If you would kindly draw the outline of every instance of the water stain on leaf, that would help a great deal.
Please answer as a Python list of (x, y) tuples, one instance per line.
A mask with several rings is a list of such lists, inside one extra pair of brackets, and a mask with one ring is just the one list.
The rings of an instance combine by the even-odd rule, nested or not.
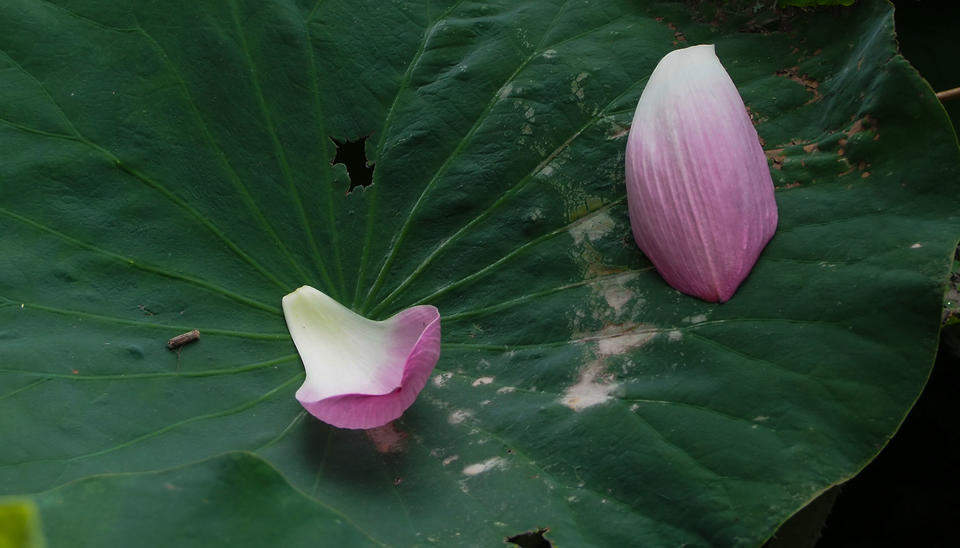
[(399, 453), (404, 450), (408, 434), (402, 431), (392, 422), (384, 425), (376, 428), (365, 430), (365, 434), (374, 445), (377, 452), (382, 453)]

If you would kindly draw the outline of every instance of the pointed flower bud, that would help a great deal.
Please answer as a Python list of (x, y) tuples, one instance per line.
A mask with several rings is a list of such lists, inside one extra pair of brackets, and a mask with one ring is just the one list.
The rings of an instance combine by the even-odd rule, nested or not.
[(713, 45), (699, 45), (670, 52), (656, 66), (638, 102), (628, 140), (626, 154), (626, 180), (630, 219), (635, 240), (668, 284), (683, 292), (711, 302), (729, 300), (751, 269), (776, 228), (778, 217), (771, 176), (761, 145), (738, 91), (716, 56)]
[(339, 428), (368, 429), (383, 425), (399, 417), (414, 401), (427, 382), (440, 354), (440, 314), (434, 306), (425, 305), (409, 308), (384, 321), (373, 321), (360, 316), (314, 288), (303, 286), (283, 298), (282, 305), (288, 328), (306, 370), (306, 379), (295, 395), (306, 410), (319, 419)]

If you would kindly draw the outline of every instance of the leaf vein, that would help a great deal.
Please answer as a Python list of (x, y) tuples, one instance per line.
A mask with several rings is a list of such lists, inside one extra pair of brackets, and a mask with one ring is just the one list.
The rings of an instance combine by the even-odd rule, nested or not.
[(0, 464), (0, 468), (5, 468), (43, 462), (63, 462), (70, 463), (100, 456), (133, 446), (148, 440), (162, 435), (186, 425), (206, 420), (220, 418), (241, 413), (272, 397), (281, 390), (303, 377), (303, 373), (299, 373), (259, 397), (228, 409), (216, 412), (196, 416), (185, 419), (104, 449), (79, 455), (68, 457), (39, 459), (21, 462)]
[(427, 296), (417, 300), (415, 304), (421, 304), (433, 301), (452, 290), (475, 281), (487, 275), (494, 269), (531, 248), (560, 234), (568, 231), (572, 228), (599, 213), (608, 210), (626, 200), (626, 194), (621, 196), (605, 204), (601, 207), (569, 224), (558, 228), (523, 244), (511, 251), (496, 261), (477, 271), (465, 277), (444, 286)]
[[(417, 50), (409, 63), (399, 86), (392, 100), (380, 132), (374, 160), (378, 162), (381, 161), (381, 155), (387, 132), (391, 127), (393, 115), (400, 98), (409, 85), (413, 72), (426, 49), (426, 45), (432, 36), (438, 24), (463, 3), (464, 0), (459, 0), (447, 9), (426, 28)], [(360, 263), (358, 269), (352, 304), (354, 309), (359, 303), (360, 290), (364, 273), (369, 256), (369, 252), (373, 234), (375, 199), (378, 191), (377, 182), (379, 182), (381, 171), (375, 171), (371, 197), (368, 202), (367, 221)]]
[(194, 115), (198, 122), (205, 139), (212, 147), (218, 159), (227, 172), (228, 177), (240, 196), (242, 201), (257, 223), (267, 234), (288, 261), (301, 276), (308, 277), (300, 264), (296, 262), (287, 246), (279, 237), (272, 226), (254, 200), (247, 186), (237, 172), (229, 158), (214, 137), (205, 118), (201, 112), (185, 80), (160, 43), (143, 27), (137, 27), (140, 33), (157, 51), (170, 72), (175, 78)]
[[(237, 8), (236, 1), (231, 0), (230, 4), (233, 21), (239, 37), (241, 47), (248, 65), (252, 84), (260, 111), (264, 120), (268, 135), (270, 136), (281, 172), (286, 182), (299, 219), (309, 243), (314, 261), (332, 293), (336, 287), (324, 263), (320, 258), (318, 249), (314, 238), (313, 231), (307, 218), (299, 190), (291, 174), (284, 147), (280, 140), (274, 123), (267, 107), (254, 61), (251, 54)], [(308, 282), (309, 277), (297, 264), (297, 269)]]
[(533, 170), (522, 178), (512, 187), (506, 191), (491, 205), (450, 236), (441, 242), (413, 272), (409, 275), (370, 312), (374, 315), (393, 300), (429, 266), (432, 262), (445, 248), (468, 232), (472, 228), (484, 220), (502, 205), (517, 195), (538, 174), (548, 166), (585, 131), (599, 121), (608, 117), (604, 112), (628, 93), (647, 80), (647, 76), (632, 84), (627, 89), (616, 97), (597, 115), (592, 118), (575, 132), (541, 162), (535, 166)]
[[(57, 308), (39, 304), (23, 302), (20, 308), (24, 310), (29, 309), (75, 317), (81, 319), (90, 319), (103, 322), (125, 325), (141, 328), (147, 328), (181, 332), (191, 330), (195, 327), (151, 323), (104, 315), (97, 314), (74, 310)], [(202, 334), (264, 340), (290, 340), (289, 333), (271, 333), (249, 332), (212, 328), (197, 328)], [(9, 299), (15, 302), (20, 302), (15, 299)]]
[(43, 381), (55, 379), (77, 381), (115, 381), (153, 379), (188, 378), (198, 378), (230, 375), (249, 372), (267, 368), (300, 358), (298, 354), (290, 354), (276, 359), (230, 368), (199, 371), (141, 373), (123, 374), (87, 375), (79, 375), (11, 369), (0, 369), (0, 373), (30, 376), (43, 377)]
[(265, 278), (288, 292), (289, 288), (231, 240), (213, 223), (185, 201), (163, 185), (151, 179), (138, 171), (126, 165), (110, 151), (84, 137), (66, 115), (62, 108), (54, 99), (45, 85), (4, 50), (0, 49), (1, 53), (25, 75), (35, 82), (57, 111), (62, 120), (74, 134), (77, 140), (102, 154), (121, 171), (134, 178), (159, 193), (165, 198), (188, 213), (201, 225), (221, 240), (234, 253), (246, 262)]
[(130, 267), (146, 272), (164, 277), (182, 281), (224, 296), (242, 304), (278, 315), (282, 313), (280, 309), (260, 302), (199, 278), (177, 273), (171, 270), (149, 265), (132, 258), (106, 250), (72, 237), (31, 219), (0, 207), (0, 214), (43, 232), (51, 235), (76, 246), (122, 263)]
[[(362, 309), (366, 310), (370, 301), (379, 290), (384, 280), (384, 276), (389, 269), (399, 249), (409, 230), (414, 218), (425, 198), (453, 162), (471, 140), (473, 136), (482, 125), (495, 105), (500, 102), (503, 89), (513, 81), (526, 67), (530, 62), (542, 55), (545, 50), (541, 48), (535, 51), (523, 61), (495, 92), (474, 123), (436, 172), (427, 183), (408, 213), (399, 231), (392, 241), (390, 250), (383, 261), (376, 278), (365, 298)], [(563, 43), (582, 37), (608, 25), (609, 23), (584, 32), (551, 45), (550, 47), (555, 47)], [(544, 32), (544, 37), (551, 31), (557, 20), (556, 16)], [(561, 11), (566, 3), (560, 7)]]

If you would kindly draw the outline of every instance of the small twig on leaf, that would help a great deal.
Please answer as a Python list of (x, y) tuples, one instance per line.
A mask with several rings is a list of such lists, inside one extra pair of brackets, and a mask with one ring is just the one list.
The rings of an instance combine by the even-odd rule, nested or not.
[(200, 335), (198, 330), (195, 329), (191, 331), (172, 338), (167, 342), (167, 347), (171, 350), (176, 350), (187, 344), (198, 340)]

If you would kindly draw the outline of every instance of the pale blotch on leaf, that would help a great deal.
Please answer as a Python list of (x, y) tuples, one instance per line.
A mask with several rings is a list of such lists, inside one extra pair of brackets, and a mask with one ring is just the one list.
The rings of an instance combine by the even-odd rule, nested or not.
[(598, 288), (606, 303), (615, 315), (618, 316), (623, 312), (624, 308), (634, 296), (633, 291), (623, 285), (624, 277), (618, 277), (611, 280), (605, 280)]
[(617, 356), (644, 345), (656, 336), (657, 331), (649, 326), (638, 325), (626, 332), (611, 333), (617, 326), (610, 326), (600, 333), (601, 338), (597, 339), (595, 351), (597, 358), (586, 365), (581, 371), (577, 382), (566, 390), (560, 400), (561, 404), (577, 412), (610, 400), (613, 393), (619, 386), (612, 374), (606, 372), (606, 359), (612, 356)]
[(456, 410), (448, 416), (448, 423), (454, 425), (462, 423), (469, 418), (473, 416), (473, 412), (466, 410)]
[(463, 468), (462, 474), (469, 476), (474, 476), (496, 469), (503, 469), (506, 465), (506, 461), (501, 457), (493, 457), (482, 462), (469, 465)]
[(590, 75), (585, 72), (580, 72), (571, 84), (571, 92), (580, 100), (584, 99), (584, 90), (582, 82)]
[(610, 379), (605, 382), (598, 382), (597, 376), (604, 372), (604, 364), (600, 359), (589, 364), (581, 372), (577, 383), (569, 387), (564, 393), (560, 401), (565, 406), (575, 411), (580, 411), (586, 408), (603, 403), (611, 398), (610, 393), (617, 388), (617, 384)]
[(474, 380), (470, 386), (477, 387), (490, 384), (494, 381), (494, 377), (481, 377)]
[(629, 350), (647, 343), (656, 335), (657, 330), (651, 326), (641, 324), (625, 329), (621, 326), (607, 326), (598, 334), (597, 343), (597, 353), (600, 358), (623, 354)]
[(581, 222), (577, 223), (570, 228), (569, 232), (577, 245), (581, 244), (588, 240), (592, 242), (598, 240), (615, 228), (616, 223), (606, 210), (592, 214), (584, 218)]
[(434, 376), (432, 379), (433, 385), (439, 388), (444, 387), (447, 381), (452, 378), (453, 374), (449, 372), (444, 372)]

